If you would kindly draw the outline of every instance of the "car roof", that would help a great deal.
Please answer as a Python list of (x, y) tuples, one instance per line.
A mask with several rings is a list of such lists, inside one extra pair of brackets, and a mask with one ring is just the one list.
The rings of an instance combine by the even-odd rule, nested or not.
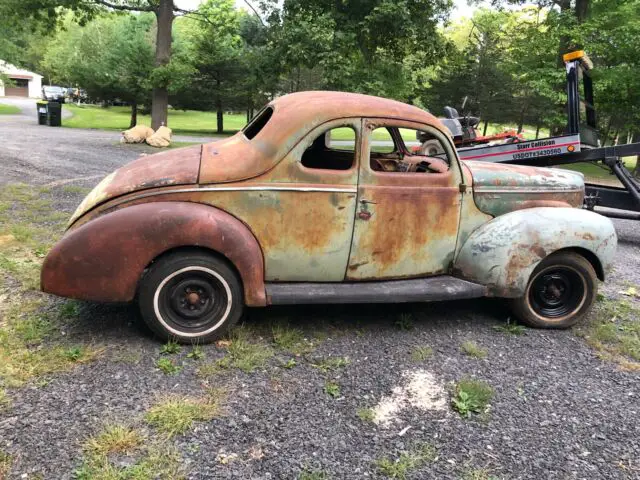
[(446, 129), (436, 117), (419, 108), (393, 100), (361, 94), (327, 91), (307, 91), (285, 95), (274, 100), (267, 105), (274, 111), (268, 120), (250, 140), (246, 135), (244, 130), (227, 139), (204, 145), (202, 152), (202, 164), (200, 177), (201, 183), (226, 182), (241, 178), (252, 178), (272, 168), (313, 129), (330, 121), (345, 118), (389, 118), (425, 124), (448, 134)]
[(288, 123), (296, 125), (303, 125), (311, 123), (318, 125), (328, 121), (340, 118), (359, 117), (373, 117), (394, 118), (423, 123), (434, 126), (442, 130), (442, 124), (433, 115), (417, 107), (394, 100), (368, 95), (354, 93), (330, 91), (304, 91), (290, 94), (277, 98), (268, 104), (274, 108), (273, 120), (278, 124), (280, 119), (286, 118)]

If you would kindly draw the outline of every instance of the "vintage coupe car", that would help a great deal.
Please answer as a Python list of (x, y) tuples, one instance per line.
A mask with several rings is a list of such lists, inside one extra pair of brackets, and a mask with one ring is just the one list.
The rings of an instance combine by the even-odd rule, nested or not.
[[(434, 116), (416, 107), (381, 98), (337, 92), (303, 92), (279, 97), (261, 110), (243, 130), (230, 138), (199, 146), (186, 147), (141, 158), (111, 173), (86, 197), (70, 220), (68, 231), (49, 253), (42, 268), (42, 289), (55, 295), (93, 301), (125, 302), (137, 299), (144, 320), (158, 336), (189, 342), (214, 340), (240, 319), (245, 307), (306, 303), (413, 302), (493, 296), (509, 298), (516, 316), (530, 326), (560, 328), (571, 326), (585, 316), (595, 299), (598, 279), (602, 280), (612, 263), (618, 239), (609, 219), (581, 208), (585, 187), (580, 174), (562, 170), (459, 161), (449, 132)], [(444, 154), (434, 157), (419, 155), (411, 144), (417, 138), (440, 142)]]

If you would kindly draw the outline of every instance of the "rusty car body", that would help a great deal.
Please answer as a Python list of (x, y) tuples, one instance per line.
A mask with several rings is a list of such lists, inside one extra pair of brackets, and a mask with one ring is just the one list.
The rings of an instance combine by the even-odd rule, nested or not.
[[(581, 208), (585, 186), (580, 174), (563, 170), (460, 161), (448, 131), (434, 116), (416, 107), (383, 98), (336, 92), (303, 92), (279, 97), (266, 106), (241, 132), (217, 142), (173, 150), (141, 158), (109, 174), (83, 201), (71, 219), (66, 233), (48, 254), (42, 269), (42, 290), (61, 296), (94, 301), (125, 302), (137, 299), (145, 322), (160, 336), (186, 341), (215, 339), (240, 318), (243, 308), (292, 303), (425, 301), (492, 296), (511, 298), (516, 313), (528, 325), (565, 328), (579, 320), (590, 308), (598, 284), (612, 264), (617, 237), (610, 220)], [(440, 143), (445, 155), (439, 158), (417, 155), (402, 135), (408, 128)], [(344, 145), (330, 136), (346, 130), (352, 137)], [(379, 132), (391, 138), (383, 149), (377, 142)]]

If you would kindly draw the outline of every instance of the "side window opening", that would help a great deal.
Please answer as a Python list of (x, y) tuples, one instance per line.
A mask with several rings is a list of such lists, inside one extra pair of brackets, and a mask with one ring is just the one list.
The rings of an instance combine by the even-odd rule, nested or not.
[(242, 130), (245, 136), (250, 140), (254, 138), (262, 129), (266, 125), (270, 119), (273, 113), (273, 107), (267, 106), (261, 110)]
[(305, 168), (336, 170), (348, 170), (354, 165), (356, 152), (356, 141), (357, 137), (355, 129), (351, 127), (338, 127), (326, 131), (319, 135), (305, 151), (300, 161)]
[(445, 173), (449, 170), (450, 162), (444, 145), (439, 137), (427, 131), (397, 127), (380, 127), (373, 130), (370, 137), (370, 168), (375, 171), (394, 173)]

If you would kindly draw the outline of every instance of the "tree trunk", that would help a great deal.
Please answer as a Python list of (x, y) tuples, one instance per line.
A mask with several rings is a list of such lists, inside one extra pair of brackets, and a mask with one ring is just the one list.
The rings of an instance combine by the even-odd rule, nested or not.
[(575, 11), (575, 15), (578, 23), (582, 23), (586, 20), (591, 0), (576, 0)]
[(488, 127), (488, 120), (485, 120), (485, 124), (483, 130), (483, 136), (486, 136)]
[(524, 122), (525, 117), (527, 110), (527, 106), (525, 103), (522, 108), (520, 114), (517, 131), (517, 133), (522, 133)]
[(137, 119), (138, 107), (137, 102), (132, 102), (131, 107), (131, 112), (130, 123), (129, 128), (134, 128), (137, 124)]
[(540, 125), (537, 125), (536, 128), (535, 139), (537, 140), (539, 137), (540, 127), (541, 129)]
[[(172, 0), (159, 0), (159, 5), (156, 11), (157, 27), (155, 62), (156, 67), (162, 67), (169, 63), (171, 56), (172, 24), (174, 16), (173, 11), (174, 5)], [(168, 125), (168, 90), (166, 85), (153, 87), (152, 98), (151, 126), (154, 130), (158, 129), (161, 125)]]
[(607, 144), (611, 126), (612, 126), (613, 116), (610, 116), (607, 121), (603, 137), (603, 147)]

